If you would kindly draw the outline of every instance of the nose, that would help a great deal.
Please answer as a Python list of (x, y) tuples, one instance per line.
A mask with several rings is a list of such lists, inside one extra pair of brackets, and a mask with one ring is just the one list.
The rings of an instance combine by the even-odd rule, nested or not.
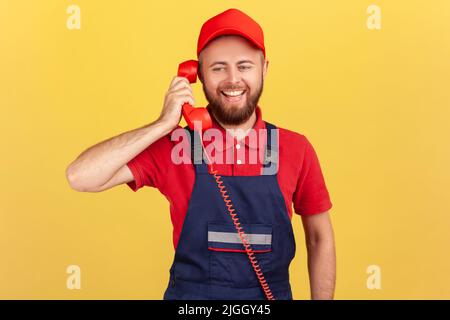
[(239, 71), (237, 67), (230, 67), (232, 68), (228, 68), (227, 77), (227, 81), (233, 83), (237, 83), (241, 81)]

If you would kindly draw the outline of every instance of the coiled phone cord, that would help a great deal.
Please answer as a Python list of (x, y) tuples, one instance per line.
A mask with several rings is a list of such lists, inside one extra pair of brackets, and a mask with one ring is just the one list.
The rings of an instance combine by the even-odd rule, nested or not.
[[(212, 170), (211, 171), (213, 175), (218, 187), (222, 198), (229, 214), (232, 219), (233, 223), (238, 234), (243, 244), (244, 248), (261, 286), (268, 301), (269, 300), (275, 300), (275, 299), (265, 278), (256, 258), (255, 254), (240, 223), (235, 209), (224, 184), (221, 176), (215, 168), (214, 170), (213, 164), (206, 151), (203, 152), (211, 165)], [(199, 133), (201, 144), (204, 151), (205, 149), (203, 142), (202, 135)]]

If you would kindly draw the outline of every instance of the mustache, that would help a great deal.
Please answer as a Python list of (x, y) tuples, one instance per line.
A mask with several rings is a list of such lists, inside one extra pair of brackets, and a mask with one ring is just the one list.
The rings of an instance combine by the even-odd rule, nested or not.
[(237, 91), (246, 90), (248, 89), (244, 86), (240, 86), (232, 85), (230, 86), (225, 86), (218, 89), (221, 91)]

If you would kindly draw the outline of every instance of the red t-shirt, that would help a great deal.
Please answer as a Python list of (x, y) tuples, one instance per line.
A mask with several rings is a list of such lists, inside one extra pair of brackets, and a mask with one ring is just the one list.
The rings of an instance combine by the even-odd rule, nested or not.
[[(279, 144), (279, 153), (278, 182), (284, 198), (288, 215), (292, 219), (292, 205), (297, 214), (304, 215), (309, 215), (321, 213), (330, 209), (332, 205), (320, 166), (318, 158), (312, 145), (305, 136), (282, 128), (278, 128)], [(193, 164), (188, 163), (176, 164), (171, 157), (174, 146), (182, 142), (187, 143), (188, 139), (172, 141), (170, 133), (156, 141), (127, 163), (134, 177), (134, 181), (129, 182), (128, 185), (134, 192), (144, 186), (156, 187), (170, 202), (170, 211), (173, 228), (173, 243), (176, 250), (195, 180), (195, 170)], [(224, 134), (224, 141), (220, 143), (213, 139), (204, 142), (206, 150), (213, 150), (211, 155), (215, 160), (222, 159), (222, 164), (216, 164), (214, 167), (219, 174), (228, 176), (259, 175), (261, 167), (260, 157), (256, 157), (256, 161), (249, 161), (251, 151), (261, 152), (263, 148), (258, 148), (261, 144), (250, 143), (248, 138), (239, 141), (232, 138), (229, 144), (230, 135), (226, 134), (224, 129), (213, 119), (213, 127)], [(253, 128), (256, 132), (266, 127), (261, 115), (261, 109), (257, 107), (256, 112), (257, 120)], [(235, 148), (234, 152), (228, 152), (231, 147)], [(214, 147), (208, 146), (212, 142)]]

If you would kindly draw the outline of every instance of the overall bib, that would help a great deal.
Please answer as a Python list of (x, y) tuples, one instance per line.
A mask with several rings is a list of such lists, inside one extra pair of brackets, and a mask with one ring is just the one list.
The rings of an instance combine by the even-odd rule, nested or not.
[[(195, 164), (196, 179), (173, 262), (171, 267), (169, 284), (164, 295), (165, 300), (226, 299), (233, 300), (239, 299), (260, 300), (266, 298), (232, 221), (229, 215), (213, 175), (209, 173), (207, 164), (203, 161), (199, 164)], [(289, 279), (289, 265), (295, 254), (295, 239), (283, 196), (277, 181), (277, 172), (255, 176), (222, 176), (223, 181), (247, 237), (251, 244), (260, 267), (276, 300), (292, 300), (292, 295)], [(273, 137), (276, 133), (275, 126), (266, 122), (267, 138), (264, 167), (270, 167), (278, 156), (278, 143), (272, 143)], [(189, 131), (192, 145), (195, 132)]]

